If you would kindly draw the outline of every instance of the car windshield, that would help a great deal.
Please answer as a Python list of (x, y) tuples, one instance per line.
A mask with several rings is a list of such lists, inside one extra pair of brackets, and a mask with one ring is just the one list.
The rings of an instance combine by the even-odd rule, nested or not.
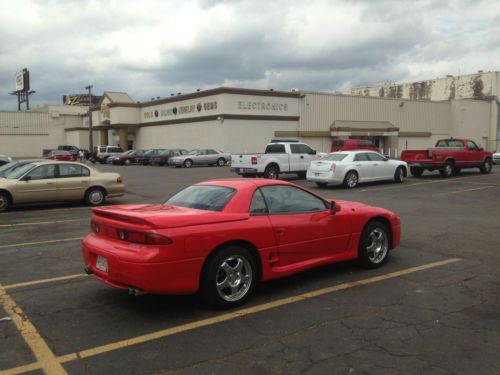
[(321, 160), (332, 161), (341, 161), (346, 158), (348, 154), (345, 154), (335, 153), (333, 154), (329, 154), (324, 156)]
[(7, 171), (3, 177), (9, 179), (17, 179), (23, 175), (28, 171), (34, 167), (35, 165), (31, 163), (29, 163), (17, 168)]
[(193, 185), (183, 190), (176, 194), (165, 203), (165, 205), (170, 205), (212, 211), (222, 211), (237, 191), (231, 188), (219, 186), (207, 185)]

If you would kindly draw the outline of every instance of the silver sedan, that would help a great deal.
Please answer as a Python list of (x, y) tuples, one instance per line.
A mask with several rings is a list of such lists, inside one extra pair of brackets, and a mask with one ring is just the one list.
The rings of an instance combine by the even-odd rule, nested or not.
[(168, 164), (172, 166), (178, 167), (182, 166), (188, 168), (192, 167), (194, 165), (216, 165), (220, 167), (231, 161), (231, 155), (228, 153), (224, 153), (218, 150), (212, 149), (198, 149), (190, 151), (187, 155), (182, 155), (169, 158)]

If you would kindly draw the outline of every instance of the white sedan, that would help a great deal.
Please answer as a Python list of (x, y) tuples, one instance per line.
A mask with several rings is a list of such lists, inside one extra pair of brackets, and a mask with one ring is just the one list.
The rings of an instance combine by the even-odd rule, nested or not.
[(496, 164), (500, 164), (500, 150), (498, 150), (493, 153), (493, 163)]
[(337, 185), (343, 184), (346, 188), (354, 188), (358, 183), (385, 180), (394, 180), (401, 183), (408, 172), (407, 162), (388, 158), (374, 151), (362, 150), (356, 151), (342, 151), (328, 154), (319, 160), (311, 161), (307, 173), (307, 180), (314, 182), (321, 187), (327, 186), (328, 184)]

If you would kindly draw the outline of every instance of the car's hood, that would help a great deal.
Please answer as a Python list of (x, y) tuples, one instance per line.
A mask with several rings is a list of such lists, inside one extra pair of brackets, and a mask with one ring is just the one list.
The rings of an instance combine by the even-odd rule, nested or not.
[(102, 207), (93, 209), (94, 215), (110, 218), (116, 220), (148, 225), (154, 228), (173, 228), (226, 222), (244, 220), (249, 218), (249, 213), (225, 213), (213, 211), (201, 210), (169, 205), (117, 205), (115, 206)]

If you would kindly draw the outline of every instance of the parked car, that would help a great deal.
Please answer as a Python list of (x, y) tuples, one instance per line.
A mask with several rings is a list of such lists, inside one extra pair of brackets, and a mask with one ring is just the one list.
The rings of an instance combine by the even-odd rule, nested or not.
[(56, 150), (49, 152), (48, 159), (52, 160), (65, 161), (76, 161), (76, 157), (67, 151), (57, 150)]
[(438, 169), (442, 177), (449, 177), (460, 172), (463, 168), (479, 168), (482, 174), (486, 174), (491, 173), (493, 156), (491, 152), (485, 151), (477, 145), (474, 141), (465, 139), (451, 139), (438, 140), (434, 148), (430, 148), (426, 150), (406, 150), (401, 153), (401, 160), (407, 162), (410, 168), (411, 174), (418, 177), (426, 170), (433, 171)]
[(157, 156), (162, 155), (160, 154), (167, 150), (164, 149), (150, 149), (152, 150), (148, 150), (142, 155), (140, 155), (136, 156), (133, 162), (139, 164), (145, 165), (149, 165), (152, 163), (152, 159)]
[(98, 162), (102, 164), (105, 164), (108, 157), (110, 156), (119, 154), (123, 152), (122, 148), (117, 146), (111, 146), (107, 145), (109, 146), (95, 146), (94, 149), (93, 154), (90, 160), (91, 160), (92, 163)]
[(47, 161), (44, 159), (32, 159), (30, 160), (23, 160), (13, 161), (9, 163), (5, 164), (0, 167), (0, 177), (4, 177), (5, 175), (6, 174), (23, 166), (26, 164), (31, 163)]
[(278, 179), (280, 173), (295, 173), (301, 177), (305, 177), (310, 161), (318, 159), (320, 155), (313, 149), (309, 146), (303, 143), (292, 141), (294, 142), (273, 142), (268, 144), (264, 154), (260, 153), (240, 154), (232, 155), (232, 171), (244, 177), (252, 177), (261, 176), (271, 179)]
[(126, 152), (121, 154), (115, 155), (112, 160), (112, 164), (115, 165), (129, 165), (133, 163), (136, 157), (141, 157), (143, 156), (145, 151), (143, 150), (130, 150)]
[(0, 166), (1, 166), (8, 163), (12, 162), (12, 158), (8, 156), (4, 155), (0, 155)]
[(90, 152), (89, 151), (85, 149), (81, 149), (75, 146), (71, 145), (59, 145), (58, 148), (58, 150), (62, 150), (70, 152), (75, 158), (75, 161), (78, 157), (78, 153), (80, 150), (84, 152), (85, 157), (87, 160), (90, 156)]
[(155, 156), (151, 158), (151, 165), (157, 165), (161, 166), (168, 165), (169, 160), (171, 157), (178, 156), (187, 155), (189, 152), (189, 150), (183, 149), (165, 149), (159, 153)]
[(189, 294), (198, 292), (208, 303), (217, 307), (233, 307), (247, 302), (258, 282), (283, 277), (315, 267), (344, 260), (358, 259), (361, 265), (368, 268), (377, 268), (385, 262), (389, 254), (400, 243), (400, 219), (396, 214), (385, 209), (347, 201), (339, 203), (319, 196), (299, 186), (287, 182), (258, 179), (221, 179), (202, 182), (185, 188), (163, 204), (123, 205), (94, 208), (91, 220), (91, 231), (81, 243), (86, 272), (103, 282), (136, 295), (145, 293), (166, 294)]
[(343, 151), (352, 150), (370, 150), (375, 151), (380, 153), (381, 152), (379, 148), (369, 140), (361, 139), (350, 139), (344, 140), (340, 139), (336, 139), (332, 141), (331, 152)]
[(496, 164), (500, 164), (500, 150), (497, 150), (494, 154), (493, 152), (492, 158), (493, 156), (493, 163)]
[(378, 153), (373, 151), (360, 150), (358, 151), (344, 151), (331, 153), (316, 161), (311, 161), (306, 177), (308, 181), (315, 182), (319, 187), (324, 187), (330, 184), (335, 185), (343, 184), (347, 188), (354, 188), (358, 183), (387, 180), (394, 180), (401, 183), (407, 175), (408, 171), (407, 163), (399, 160), (391, 159)]
[(124, 194), (124, 186), (120, 175), (116, 173), (102, 173), (83, 164), (77, 163), (44, 161), (25, 164), (17, 169), (7, 172), (0, 180), (0, 212), (5, 211), (12, 205), (31, 203), (63, 201), (84, 201), (91, 206), (97, 206), (103, 204), (107, 198), (117, 197)]
[(218, 150), (212, 149), (196, 149), (198, 150), (193, 150), (188, 153), (189, 154), (172, 157), (169, 159), (168, 164), (172, 166), (178, 167), (182, 166), (188, 168), (192, 167), (194, 165), (216, 165), (220, 167), (231, 161), (231, 155)]

